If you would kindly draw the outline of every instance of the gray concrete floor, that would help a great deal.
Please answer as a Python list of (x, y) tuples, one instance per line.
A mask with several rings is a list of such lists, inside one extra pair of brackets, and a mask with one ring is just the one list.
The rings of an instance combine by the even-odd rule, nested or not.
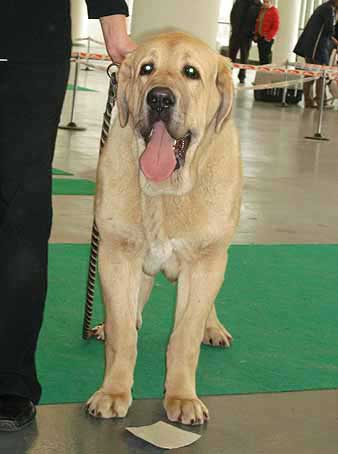
[[(235, 243), (338, 243), (338, 167), (337, 110), (325, 112), (323, 133), (332, 139), (325, 143), (308, 141), (303, 138), (316, 132), (317, 111), (306, 111), (300, 106), (286, 108), (253, 102), (253, 92), (240, 92), (237, 97), (233, 114), (240, 131), (244, 166), (245, 184), (241, 222)], [(245, 454), (338, 454), (338, 396), (337, 391), (311, 392), (214, 397), (205, 398), (213, 419), (204, 427), (188, 429), (203, 435), (197, 443), (181, 452)], [(32, 426), (17, 434), (0, 434), (0, 453), (65, 454), (158, 452), (162, 451), (135, 439), (124, 430), (128, 425), (143, 425), (165, 419), (160, 401), (142, 400), (134, 402), (127, 420), (101, 421), (90, 418), (84, 414), (83, 405), (48, 405), (39, 407), (37, 420)], [(79, 85), (97, 89), (97, 93), (79, 92), (76, 107), (76, 123), (87, 128), (84, 132), (59, 131), (56, 148), (54, 167), (73, 172), (76, 177), (95, 179), (95, 175), (102, 116), (106, 103), (107, 83), (105, 73), (80, 71)], [(54, 196), (54, 223), (51, 242), (89, 242), (92, 219), (93, 198), (88, 196)], [(68, 92), (61, 123), (68, 122), (71, 102), (71, 92)]]
[[(172, 451), (193, 454), (338, 454), (338, 413), (338, 391), (317, 392), (289, 393), (208, 397), (203, 399), (210, 410), (211, 419), (204, 427), (178, 427), (202, 435), (198, 441), (187, 447)], [(156, 400), (139, 400), (134, 403), (126, 419), (114, 420), (97, 420), (85, 414), (82, 404), (61, 405), (47, 405), (39, 407), (36, 422), (18, 434), (0, 434), (0, 452), (5, 454), (91, 454), (158, 453), (166, 451), (155, 447), (135, 437), (125, 430), (129, 426), (133, 427), (152, 424), (160, 420), (166, 421), (161, 401)]]

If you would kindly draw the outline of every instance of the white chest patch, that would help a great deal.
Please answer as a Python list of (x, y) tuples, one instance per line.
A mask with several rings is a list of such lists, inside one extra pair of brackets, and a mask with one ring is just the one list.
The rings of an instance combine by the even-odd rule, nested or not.
[(147, 274), (153, 275), (159, 272), (165, 263), (169, 260), (173, 253), (173, 246), (171, 241), (169, 240), (166, 241), (156, 240), (151, 245), (147, 255), (146, 255), (143, 266), (144, 270)]

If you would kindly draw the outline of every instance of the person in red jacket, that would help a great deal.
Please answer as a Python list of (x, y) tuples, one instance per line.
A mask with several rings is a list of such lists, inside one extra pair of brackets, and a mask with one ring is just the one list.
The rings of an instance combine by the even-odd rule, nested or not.
[(259, 57), (260, 65), (264, 65), (272, 63), (272, 46), (274, 42), (274, 39), (278, 32), (280, 22), (278, 9), (272, 5), (272, 0), (263, 0), (263, 4), (256, 21), (255, 38), (258, 45)]

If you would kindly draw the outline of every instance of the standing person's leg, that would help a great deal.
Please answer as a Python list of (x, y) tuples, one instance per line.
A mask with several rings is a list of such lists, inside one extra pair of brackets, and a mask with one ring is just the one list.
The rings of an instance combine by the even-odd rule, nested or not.
[[(245, 64), (249, 63), (248, 62), (250, 49), (251, 47), (252, 41), (249, 37), (245, 36), (243, 36), (241, 40), (240, 55), (240, 63)], [(244, 83), (246, 76), (246, 72), (244, 69), (240, 69), (238, 77), (241, 83)]]
[(264, 65), (271, 64), (272, 60), (272, 46), (274, 41), (267, 41), (263, 38), (259, 38), (258, 41), (259, 57), (260, 61), (260, 65)]
[[(304, 98), (304, 104), (305, 108), (313, 108), (317, 107), (317, 105), (314, 99), (313, 90), (315, 81), (310, 81), (312, 82), (307, 82), (303, 84)], [(313, 63), (313, 59), (306, 58), (306, 63), (310, 64)]]
[(229, 56), (230, 60), (234, 62), (236, 60), (238, 52), (240, 48), (240, 39), (238, 33), (231, 33), (230, 39), (229, 42)]
[[(41, 326), (47, 287), (47, 254), (52, 215), (51, 198), (51, 168), (58, 122), (63, 102), (69, 66), (67, 61), (56, 65), (40, 64), (35, 65), (0, 63), (0, 112), (2, 120), (0, 124), (0, 248), (1, 252), (0, 271), (1, 298), (0, 303), (0, 430), (15, 430), (32, 419), (32, 411), (23, 418), (16, 418), (15, 408), (22, 406), (22, 398), (35, 404), (40, 400), (41, 388), (37, 378), (35, 363), (35, 353), (39, 331)], [(20, 396), (19, 401), (13, 400), (13, 396)]]
[(317, 107), (317, 105), (314, 99), (313, 95), (313, 91), (314, 81), (310, 81), (312, 82), (307, 82), (303, 84), (304, 100), (304, 104), (306, 108), (312, 108)]
[(261, 62), (264, 61), (264, 41), (260, 36), (257, 40), (257, 44), (259, 57), (259, 63), (260, 65), (265, 64)]
[[(321, 106), (323, 90), (323, 80), (322, 78), (318, 78), (315, 85), (316, 94), (315, 101), (316, 101), (318, 106)], [(326, 89), (325, 88), (324, 95), (324, 104), (325, 106), (326, 91)], [(324, 82), (325, 84), (325, 81)]]
[[(326, 89), (327, 81), (322, 78), (319, 78), (316, 82), (316, 98), (315, 98), (318, 105), (319, 106), (321, 105), (323, 93), (324, 93), (324, 107), (328, 108), (333, 106), (328, 105)], [(329, 65), (330, 61), (330, 48), (328, 45), (318, 49), (316, 56), (316, 58), (315, 63), (319, 65)], [(324, 83), (325, 87), (322, 87)]]
[(273, 55), (272, 52), (272, 48), (274, 41), (275, 40), (270, 40), (272, 41), (266, 41), (267, 44), (266, 49), (266, 59), (267, 63), (265, 64), (270, 64), (272, 63), (272, 59)]

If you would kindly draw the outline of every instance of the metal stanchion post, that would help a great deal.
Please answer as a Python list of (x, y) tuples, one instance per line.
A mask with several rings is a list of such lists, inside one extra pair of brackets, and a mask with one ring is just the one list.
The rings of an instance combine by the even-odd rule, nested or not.
[(90, 45), (91, 39), (89, 36), (87, 39), (87, 53), (88, 55), (86, 61), (86, 65), (84, 69), (82, 70), (87, 71), (93, 71), (93, 67), (92, 69), (89, 65), (89, 57), (88, 57), (90, 53)]
[(74, 120), (75, 104), (77, 91), (78, 75), (79, 69), (80, 59), (79, 55), (77, 55), (75, 63), (75, 70), (73, 92), (71, 115), (70, 122), (66, 125), (65, 126), (59, 125), (59, 129), (64, 129), (71, 130), (82, 131), (86, 130), (86, 128), (77, 126), (77, 125)]
[(320, 103), (320, 107), (318, 117), (318, 121), (317, 132), (312, 136), (307, 136), (304, 138), (312, 140), (329, 141), (329, 138), (323, 137), (321, 133), (322, 129), (323, 118), (324, 104), (325, 99), (326, 83), (326, 76), (327, 72), (328, 71), (324, 70), (321, 77), (322, 79), (322, 87)]
[[(288, 107), (287, 98), (287, 93), (288, 87), (284, 87), (283, 90), (283, 95), (281, 105), (281, 107)], [(285, 82), (289, 81), (288, 80), (288, 73), (286, 72), (285, 75)], [(288, 61), (286, 61), (285, 66), (286, 71), (289, 68), (288, 67)]]

